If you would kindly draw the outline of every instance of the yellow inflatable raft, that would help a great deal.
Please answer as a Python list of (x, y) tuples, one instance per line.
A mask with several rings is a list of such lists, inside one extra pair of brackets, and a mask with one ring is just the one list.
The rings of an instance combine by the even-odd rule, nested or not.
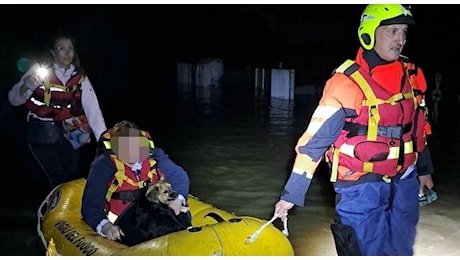
[[(264, 220), (248, 216), (237, 216), (206, 203), (193, 196), (189, 196), (189, 204), (192, 217), (193, 228), (168, 234), (131, 247), (101, 237), (81, 219), (80, 209), (81, 205), (81, 199), (86, 180), (80, 179), (57, 186), (45, 199), (37, 212), (38, 218), (37, 230), (44, 247), (50, 251), (48, 241), (53, 248), (53, 252), (58, 255), (89, 256), (103, 256), (112, 255), (121, 256), (136, 255), (145, 256), (149, 255), (168, 256), (273, 256), (291, 256), (295, 254), (288, 239), (278, 228)], [(222, 219), (216, 218), (218, 214)]]

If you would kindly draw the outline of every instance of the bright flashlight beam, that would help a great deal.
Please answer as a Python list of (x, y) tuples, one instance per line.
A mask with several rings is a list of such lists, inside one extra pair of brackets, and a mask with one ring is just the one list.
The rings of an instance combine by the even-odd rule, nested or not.
[(37, 73), (38, 75), (41, 79), (45, 79), (48, 73), (47, 69), (45, 68), (40, 67), (40, 68), (37, 69)]

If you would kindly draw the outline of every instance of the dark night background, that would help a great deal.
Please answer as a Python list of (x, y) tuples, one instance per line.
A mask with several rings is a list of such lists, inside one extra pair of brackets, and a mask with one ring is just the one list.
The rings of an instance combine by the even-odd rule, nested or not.
[[(359, 44), (356, 32), (364, 5), (358, 4), (339, 5), (335, 4), (317, 5), (204, 5), (200, 4), (190, 5), (77, 5), (67, 4), (63, 5), (1, 5), (3, 14), (0, 18), (1, 39), (0, 43), (2, 90), (8, 89), (20, 74), (15, 65), (17, 59), (24, 56), (31, 57), (42, 53), (51, 37), (60, 32), (70, 33), (76, 38), (82, 63), (102, 100), (123, 90), (140, 88), (144, 91), (160, 87), (157, 82), (174, 79), (175, 65), (178, 61), (195, 62), (202, 58), (215, 57), (223, 59), (227, 71), (248, 66), (273, 66), (281, 61), (288, 67), (299, 69), (296, 75), (301, 84), (310, 83), (323, 83), (333, 68), (346, 58), (353, 57)], [(455, 28), (455, 16), (458, 10), (458, 5), (429, 5), (420, 4), (411, 6), (417, 25), (409, 31), (408, 42), (404, 52), (426, 70), (428, 75), (435, 70), (455, 72), (453, 65), (458, 54), (456, 39), (459, 33)]]
[[(296, 78), (300, 85), (316, 83), (322, 84), (334, 67), (347, 58), (353, 58), (359, 44), (356, 32), (364, 5), (358, 4), (339, 5), (335, 4), (317, 5), (228, 5), (224, 4), (212, 5), (195, 4), (189, 5), (77, 5), (68, 4), (64, 5), (1, 5), (3, 14), (0, 18), (1, 41), (0, 45), (1, 61), (1, 89), (4, 93), (20, 75), (16, 67), (16, 61), (23, 56), (32, 58), (42, 53), (49, 41), (58, 32), (68, 32), (76, 38), (82, 62), (103, 103), (114, 95), (132, 93), (136, 90), (148, 91), (169, 89), (170, 80), (174, 80), (177, 61), (196, 62), (201, 58), (216, 57), (223, 59), (226, 70), (232, 70), (249, 66), (273, 66), (282, 60), (286, 67), (296, 68)], [(459, 32), (455, 28), (455, 16), (458, 12), (458, 5), (429, 5), (420, 4), (411, 6), (417, 25), (410, 30), (406, 47), (404, 52), (426, 70), (428, 81), (435, 70), (455, 73), (455, 60), (459, 54), (456, 45)]]

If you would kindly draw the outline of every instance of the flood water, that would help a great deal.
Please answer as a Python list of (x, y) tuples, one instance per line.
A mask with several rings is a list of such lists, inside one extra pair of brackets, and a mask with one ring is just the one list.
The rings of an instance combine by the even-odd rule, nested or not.
[[(273, 215), (273, 208), (289, 175), (295, 154), (294, 149), (297, 139), (305, 129), (318, 100), (310, 96), (296, 96), (295, 101), (276, 100), (256, 95), (228, 95), (220, 89), (198, 89), (194, 92), (182, 91), (166, 109), (156, 109), (152, 113), (128, 117), (150, 131), (157, 146), (163, 148), (174, 161), (186, 169), (191, 179), (190, 193), (215, 206), (239, 215), (249, 215), (269, 220)], [(460, 236), (459, 182), (460, 160), (458, 153), (454, 153), (458, 148), (458, 138), (453, 141), (445, 137), (457, 133), (459, 126), (457, 122), (444, 130), (440, 128), (433, 140), (432, 150), (437, 170), (436, 181), (439, 201), (421, 208), (421, 218), (415, 251), (415, 255), (459, 255), (460, 251), (457, 246)], [(39, 246), (36, 228), (36, 210), (45, 195), (19, 173), (14, 171), (6, 177), (11, 191), (2, 191), (3, 199), (0, 214), (0, 255), (43, 255), (45, 251)], [(336, 255), (333, 240), (329, 228), (333, 213), (334, 194), (324, 165), (320, 165), (306, 198), (306, 207), (291, 209), (288, 223), (290, 240), (297, 255)], [(282, 227), (277, 219), (275, 225)]]

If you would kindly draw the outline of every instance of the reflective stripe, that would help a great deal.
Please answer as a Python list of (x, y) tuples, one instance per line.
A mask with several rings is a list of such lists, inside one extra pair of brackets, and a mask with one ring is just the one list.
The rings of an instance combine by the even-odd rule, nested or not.
[(45, 103), (40, 101), (32, 96), (31, 95), (30, 101), (36, 105), (38, 106), (42, 106), (46, 104)]
[(376, 97), (374, 92), (372, 88), (368, 82), (357, 69), (350, 77), (353, 78), (365, 95), (366, 99), (364, 99), (362, 104), (365, 106), (367, 105), (369, 110), (368, 127), (367, 140), (377, 140), (377, 131), (380, 119), (379, 109), (379, 105), (385, 103), (385, 101)]
[[(36, 105), (40, 107), (42, 106), (46, 106), (50, 107), (50, 105), (46, 105), (46, 103), (45, 102), (41, 102), (41, 101), (37, 99), (32, 96), (30, 99), (31, 102)], [(63, 107), (59, 105), (55, 105), (55, 104), (51, 106), (54, 108), (61, 108)], [(71, 104), (67, 104), (65, 108), (70, 108), (71, 106)]]
[(103, 140), (103, 143), (107, 150), (108, 149), (112, 149), (111, 143), (110, 140)]
[(339, 73), (344, 73), (346, 69), (347, 69), (354, 64), (354, 61), (350, 59), (347, 60), (341, 65), (337, 68), (336, 69), (335, 71)]
[(107, 217), (111, 223), (115, 223), (115, 222), (118, 217), (118, 215), (114, 214), (114, 213), (110, 211), (107, 213)]
[(50, 91), (53, 92), (68, 92), (68, 90), (66, 86), (54, 85), (50, 85), (49, 88)]
[(299, 168), (294, 167), (292, 170), (292, 172), (298, 174), (298, 175), (302, 175), (304, 172), (304, 170)]
[(332, 150), (333, 156), (332, 162), (331, 175), (330, 180), (331, 182), (335, 182), (337, 181), (338, 173), (338, 169), (339, 153), (339, 149), (332, 147), (333, 151)]
[(366, 172), (373, 172), (373, 167), (374, 163), (372, 162), (364, 162), (363, 165), (363, 170)]
[(312, 179), (313, 178), (313, 174), (311, 173), (305, 172), (306, 171), (305, 170), (298, 168), (294, 167), (292, 171), (294, 173), (299, 175), (303, 175), (305, 173), (305, 177), (308, 179)]
[[(345, 143), (339, 148), (340, 152), (349, 156), (355, 158), (354, 153), (354, 145), (350, 145)], [(390, 147), (389, 152), (387, 159), (395, 159), (399, 158), (399, 147)], [(410, 141), (404, 143), (404, 153), (407, 154), (413, 153), (413, 143), (414, 142)]]

